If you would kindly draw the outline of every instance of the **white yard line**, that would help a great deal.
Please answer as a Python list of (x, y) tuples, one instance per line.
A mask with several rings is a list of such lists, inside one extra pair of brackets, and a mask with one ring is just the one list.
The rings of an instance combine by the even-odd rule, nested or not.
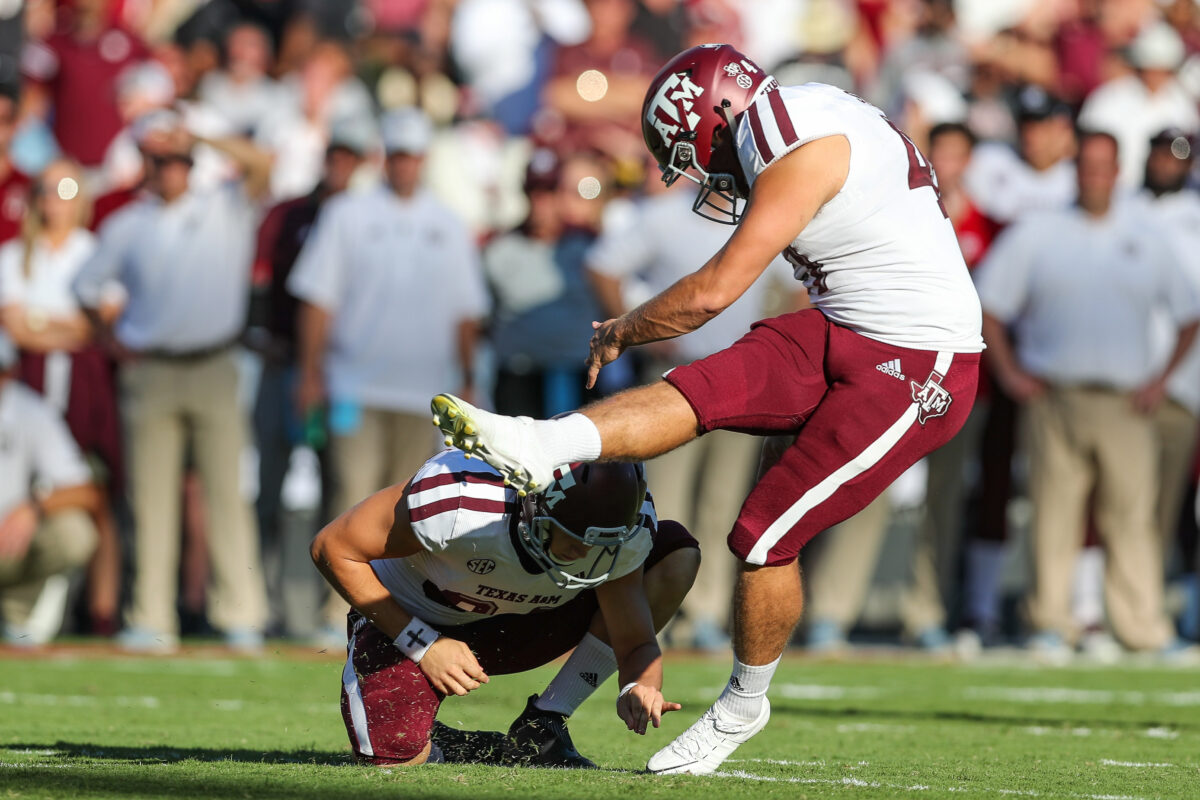
[[(1161, 705), (1181, 707), (1200, 706), (1200, 690), (1178, 691), (1121, 691), (1098, 689), (1081, 689), (1070, 687), (1013, 687), (984, 685), (965, 687), (960, 695), (967, 700), (998, 700), (1021, 703), (1047, 703), (1084, 704)], [(822, 701), (827, 700), (868, 699), (899, 695), (901, 690), (893, 688), (812, 684), (781, 683), (771, 687), (770, 696), (794, 700)], [(704, 693), (714, 695), (722, 691), (724, 687), (711, 687)]]
[(159, 698), (151, 696), (94, 696), (39, 694), (22, 692), (0, 691), (0, 704), (21, 705), (69, 706), (86, 707), (108, 704), (149, 708), (160, 708)]
[(1071, 798), (1071, 800), (1150, 800), (1147, 798), (1124, 795), (1107, 795), (1070, 793), (1064, 794), (1047, 794), (1034, 790), (1022, 790), (964, 786), (937, 787), (921, 784), (906, 785), (860, 779), (852, 777), (827, 778), (776, 777), (759, 775), (742, 770), (713, 772), (713, 777), (736, 778), (763, 782), (811, 785), (829, 785), (884, 789), (893, 791), (920, 792), (935, 790), (954, 792), (966, 792), (993, 793), (998, 795), (1043, 798)]
[[(147, 696), (66, 695), (4, 691), (0, 691), (0, 705), (91, 707), (115, 705), (121, 707), (134, 707), (156, 709), (165, 707), (159, 697)], [(221, 699), (201, 700), (182, 699), (174, 702), (175, 707), (193, 702), (200, 702), (210, 706), (216, 710), (238, 712), (253, 704), (243, 699)], [(292, 710), (300, 713), (326, 715), (339, 713), (340, 707), (337, 703), (310, 703), (293, 706)]]
[(1149, 738), (1172, 740), (1179, 738), (1179, 732), (1163, 727), (1153, 727), (1145, 730), (1145, 735)]
[(1090, 690), (1061, 687), (1010, 687), (976, 686), (964, 688), (963, 695), (966, 699), (995, 700), (1022, 703), (1100, 704), (1190, 706), (1200, 706), (1200, 691), (1165, 691), (1153, 692), (1131, 691)]
[(864, 723), (838, 723), (835, 730), (839, 733), (909, 733), (916, 730), (916, 726), (862, 722)]
[(1109, 759), (1101, 759), (1099, 763), (1103, 765), (1110, 766), (1138, 768), (1169, 768), (1175, 766), (1170, 763), (1136, 762), (1120, 761)]
[(769, 759), (727, 759), (726, 763), (762, 763), (775, 765), (788, 766), (815, 767), (824, 767), (827, 763), (822, 759), (804, 761)]
[(772, 687), (772, 694), (788, 699), (809, 700), (865, 699), (879, 697), (886, 693), (883, 689), (875, 687), (851, 687), (831, 685), (803, 684), (783, 683)]

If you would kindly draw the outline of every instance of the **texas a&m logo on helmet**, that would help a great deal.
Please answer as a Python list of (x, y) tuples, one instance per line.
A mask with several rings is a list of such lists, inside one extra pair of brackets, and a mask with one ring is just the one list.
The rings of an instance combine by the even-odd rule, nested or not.
[(701, 120), (701, 115), (695, 111), (696, 101), (705, 93), (705, 89), (695, 84), (687, 73), (680, 72), (671, 74), (662, 81), (653, 97), (648, 100), (645, 110), (645, 123), (655, 129), (665, 144), (670, 147), (677, 141), (681, 130), (694, 131)]

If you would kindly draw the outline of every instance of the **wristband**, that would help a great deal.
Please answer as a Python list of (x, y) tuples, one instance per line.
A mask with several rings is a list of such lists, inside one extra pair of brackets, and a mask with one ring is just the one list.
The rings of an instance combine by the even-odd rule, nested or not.
[(617, 698), (618, 702), (634, 688), (639, 685), (636, 681), (635, 682), (631, 682), (622, 687), (619, 693)]
[(415, 663), (419, 663), (433, 643), (439, 638), (440, 634), (420, 618), (413, 616), (409, 623), (395, 639), (394, 644), (402, 653)]

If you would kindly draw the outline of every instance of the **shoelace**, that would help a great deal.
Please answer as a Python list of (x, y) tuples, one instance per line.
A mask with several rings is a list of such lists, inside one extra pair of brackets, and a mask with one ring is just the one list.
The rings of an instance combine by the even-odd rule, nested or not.
[(709, 709), (698, 721), (673, 742), (669, 745), (673, 751), (690, 759), (696, 759), (712, 749), (719, 741), (718, 737), (722, 736), (721, 732), (717, 730), (715, 714)]

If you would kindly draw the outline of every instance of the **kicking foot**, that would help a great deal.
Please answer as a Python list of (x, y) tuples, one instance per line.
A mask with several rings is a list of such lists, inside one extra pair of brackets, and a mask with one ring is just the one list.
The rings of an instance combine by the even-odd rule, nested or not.
[(468, 731), (454, 728), (435, 720), (431, 732), (431, 739), (435, 747), (440, 749), (444, 763), (499, 765), (506, 764), (505, 746), (507, 741), (506, 735), (499, 731)]
[(770, 704), (764, 697), (763, 707), (757, 719), (748, 724), (729, 721), (721, 717), (710, 707), (700, 719), (648, 760), (647, 771), (657, 774), (678, 774), (707, 775), (713, 773), (734, 751), (741, 744), (747, 741), (765, 726), (770, 716)]
[(520, 496), (543, 491), (550, 485), (556, 465), (550, 464), (541, 451), (537, 436), (533, 430), (534, 420), (528, 417), (510, 417), (481, 410), (450, 394), (438, 394), (431, 401), (434, 424), (445, 434), (445, 444), (462, 450), (468, 457), (477, 456), (496, 469), (504, 479), (505, 484), (516, 488)]
[(586, 769), (595, 769), (597, 765), (577, 752), (566, 726), (567, 717), (563, 714), (541, 710), (534, 705), (539, 695), (533, 695), (528, 699), (526, 709), (511, 725), (508, 732), (508, 756), (516, 765), (529, 766)]

